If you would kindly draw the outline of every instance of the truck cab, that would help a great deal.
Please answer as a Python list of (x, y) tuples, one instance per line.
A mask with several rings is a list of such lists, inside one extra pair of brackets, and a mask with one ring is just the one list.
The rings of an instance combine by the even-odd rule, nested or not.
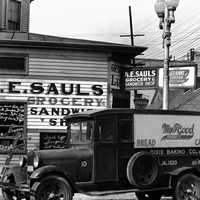
[(65, 143), (65, 147), (61, 149), (40, 150), (31, 152), (21, 158), (20, 165), (8, 169), (3, 177), (1, 185), (4, 197), (9, 200), (22, 197), (34, 200), (52, 199), (72, 200), (74, 192), (83, 192), (88, 194), (94, 191), (99, 191), (118, 190), (123, 191), (131, 190), (136, 192), (138, 200), (149, 199), (159, 200), (163, 195), (172, 196), (177, 200), (184, 200), (189, 198), (200, 197), (199, 189), (200, 163), (199, 159), (200, 153), (200, 113), (193, 112), (171, 111), (138, 110), (126, 109), (106, 109), (104, 110), (93, 110), (64, 117), (67, 121)]

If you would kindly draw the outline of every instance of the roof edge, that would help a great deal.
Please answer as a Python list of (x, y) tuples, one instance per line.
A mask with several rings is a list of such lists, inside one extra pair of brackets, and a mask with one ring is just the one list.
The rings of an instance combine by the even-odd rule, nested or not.
[(85, 50), (91, 50), (103, 52), (104, 52), (125, 53), (137, 55), (141, 54), (141, 53), (147, 49), (147, 47), (133, 46), (117, 44), (113, 43), (114, 44), (108, 44), (92, 43), (88, 43), (88, 44), (80, 42), (75, 42), (77, 43), (71, 42), (65, 43), (61, 42), (49, 41), (43, 41), (23, 40), (10, 40), (2, 39), (4, 40), (0, 40), (0, 47), (10, 47), (29, 48), (39, 48), (46, 49), (44, 48), (53, 49), (68, 49)]

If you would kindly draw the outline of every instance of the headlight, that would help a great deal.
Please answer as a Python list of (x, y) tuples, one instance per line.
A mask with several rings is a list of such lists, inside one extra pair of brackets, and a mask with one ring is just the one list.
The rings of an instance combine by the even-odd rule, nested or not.
[(39, 165), (39, 155), (37, 154), (36, 153), (33, 160), (33, 164), (34, 168), (37, 168)]
[(25, 167), (27, 163), (27, 157), (24, 156), (23, 155), (20, 159), (19, 163), (20, 167)]

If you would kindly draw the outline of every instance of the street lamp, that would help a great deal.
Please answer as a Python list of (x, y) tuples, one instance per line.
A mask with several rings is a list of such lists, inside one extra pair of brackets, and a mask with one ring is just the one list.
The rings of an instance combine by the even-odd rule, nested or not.
[(162, 29), (163, 29), (163, 36), (164, 58), (163, 77), (163, 110), (167, 110), (169, 106), (168, 103), (169, 83), (169, 63), (170, 59), (169, 50), (171, 43), (170, 36), (171, 38), (171, 33), (170, 31), (172, 22), (173, 23), (175, 23), (174, 11), (175, 11), (179, 3), (179, 0), (157, 0), (154, 7), (157, 14), (160, 20), (159, 24), (159, 28)]

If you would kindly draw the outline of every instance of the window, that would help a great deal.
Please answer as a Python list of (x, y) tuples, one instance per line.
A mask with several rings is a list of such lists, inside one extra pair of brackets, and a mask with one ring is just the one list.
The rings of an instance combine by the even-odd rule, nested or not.
[(70, 133), (70, 143), (71, 145), (84, 144), (91, 144), (92, 140), (92, 137), (94, 129), (94, 122), (93, 120), (90, 120), (86, 121), (82, 121), (75, 123), (71, 123), (68, 127), (68, 133)]
[(25, 103), (0, 102), (0, 153), (6, 153), (11, 151), (15, 153), (20, 153), (25, 152), (26, 148), (25, 126)]
[(104, 142), (112, 142), (114, 138), (115, 126), (115, 119), (110, 117), (106, 118), (104, 118), (99, 120), (99, 123), (97, 129), (97, 141)]
[(69, 138), (67, 134), (68, 133), (60, 133), (54, 132), (56, 133), (42, 132), (44, 133), (40, 133), (40, 148), (41, 150), (46, 149), (60, 149), (67, 148), (69, 145)]
[(26, 73), (26, 57), (25, 55), (19, 56), (21, 55), (13, 56), (8, 56), (0, 55), (0, 74), (22, 74)]
[(20, 2), (16, 0), (10, 0), (9, 2), (8, 17), (8, 29), (11, 30), (20, 31), (20, 24), (21, 8), (21, 2)]
[(131, 120), (125, 119), (121, 119), (119, 122), (119, 140), (122, 142), (131, 142), (131, 134), (132, 136), (131, 131)]

